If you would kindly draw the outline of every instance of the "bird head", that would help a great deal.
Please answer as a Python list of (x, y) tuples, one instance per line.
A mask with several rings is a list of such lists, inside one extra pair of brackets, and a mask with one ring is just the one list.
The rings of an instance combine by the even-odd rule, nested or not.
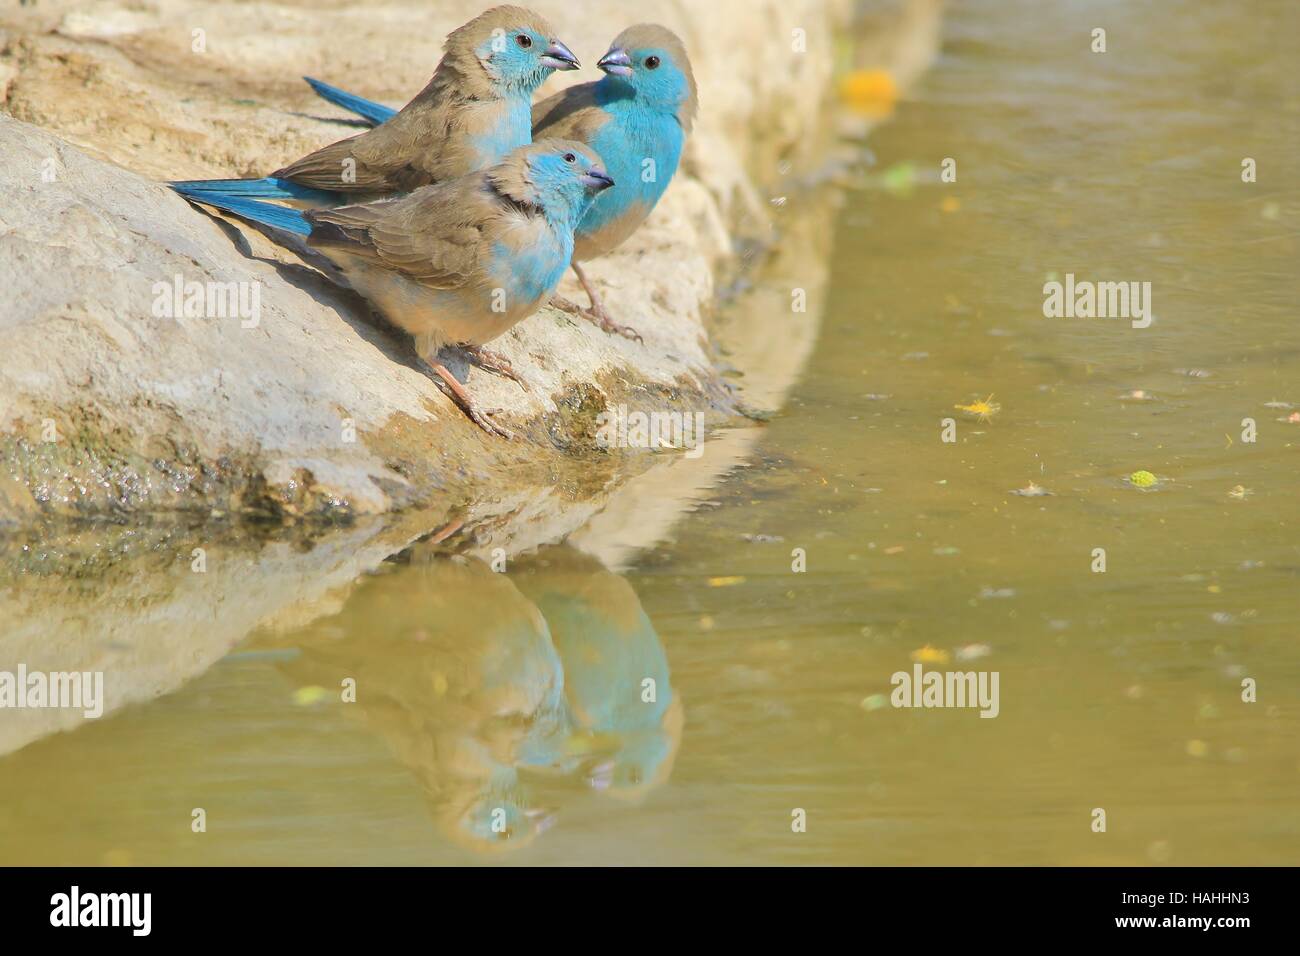
[(679, 698), (674, 696), (659, 727), (640, 730), (624, 735), (620, 746), (610, 757), (591, 766), (586, 772), (587, 780), (592, 789), (626, 802), (638, 803), (670, 777), (680, 744), (684, 720), (684, 711)]
[(605, 171), (600, 157), (587, 145), (574, 141), (558, 139), (544, 139), (514, 150), (501, 164), (489, 171), (488, 177), (497, 190), (517, 202), (538, 208), (549, 217), (559, 221), (576, 222), (599, 193), (615, 184)]
[(466, 61), (477, 61), (494, 90), (501, 95), (513, 93), (530, 95), (555, 70), (577, 70), (581, 64), (566, 45), (558, 39), (545, 19), (535, 12), (516, 6), (497, 6), (486, 11), (448, 36), (447, 53)]
[(502, 792), (482, 792), (468, 802), (443, 808), (439, 814), (444, 832), (453, 842), (474, 852), (495, 853), (521, 849), (530, 844), (556, 821), (554, 815), (550, 810), (528, 805), (522, 795), (513, 789)]
[(684, 45), (678, 36), (667, 28), (653, 24), (640, 24), (628, 28), (616, 37), (607, 53), (596, 64), (607, 76), (603, 83), (619, 92), (632, 95), (649, 107), (675, 113), (685, 129), (689, 130), (698, 106), (697, 87)]

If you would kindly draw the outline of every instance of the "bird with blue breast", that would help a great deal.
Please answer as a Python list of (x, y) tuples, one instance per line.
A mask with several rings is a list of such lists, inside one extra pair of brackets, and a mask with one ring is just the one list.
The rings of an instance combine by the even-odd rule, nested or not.
[(513, 435), (476, 404), (438, 355), (443, 346), (459, 346), (476, 365), (520, 381), (507, 361), (481, 348), (548, 302), (569, 264), (574, 250), (574, 230), (597, 195), (614, 185), (592, 148), (574, 141), (547, 139), (516, 149), (490, 168), (416, 190), (402, 197), (307, 212), (242, 196), (187, 195), (191, 199), (305, 240), (308, 247), (331, 262), (345, 282), (376, 307), (385, 319), (414, 336), (417, 352), (469, 418), (486, 431), (509, 439)]
[(581, 64), (542, 16), (522, 6), (495, 6), (450, 33), (443, 57), (425, 88), (379, 127), (321, 148), (262, 178), (184, 181), (171, 184), (180, 193), (197, 198), (213, 195), (288, 201), (294, 205), (326, 206), (406, 192), (492, 166), (515, 148), (531, 143), (531, 96), (555, 70), (577, 70)]
[[(532, 110), (533, 137), (557, 136), (584, 142), (598, 151), (617, 184), (594, 203), (577, 228), (572, 266), (591, 303), (586, 309), (562, 298), (554, 304), (590, 319), (607, 331), (640, 340), (637, 331), (613, 321), (597, 289), (580, 264), (611, 252), (636, 231), (654, 209), (680, 165), (683, 148), (698, 109), (698, 90), (684, 42), (672, 31), (658, 24), (637, 24), (620, 33), (596, 65), (606, 74), (601, 80), (569, 87), (537, 103)], [(400, 113), (309, 77), (308, 81), (324, 98), (383, 128)]]

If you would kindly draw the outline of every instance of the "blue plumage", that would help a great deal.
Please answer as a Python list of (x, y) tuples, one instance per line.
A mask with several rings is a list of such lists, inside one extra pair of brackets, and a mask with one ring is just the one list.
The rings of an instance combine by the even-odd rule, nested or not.
[[(654, 24), (638, 24), (622, 32), (597, 64), (606, 75), (600, 81), (571, 87), (536, 104), (532, 110), (532, 138), (557, 137), (586, 143), (597, 151), (617, 185), (599, 197), (575, 229), (572, 268), (590, 297), (591, 309), (586, 311), (562, 299), (555, 304), (595, 320), (603, 329), (639, 340), (636, 330), (614, 323), (580, 264), (611, 252), (637, 230), (659, 201), (679, 167), (686, 138), (698, 107), (696, 84), (684, 45), (672, 31)], [(323, 96), (373, 122), (386, 111), (384, 107), (315, 80), (311, 85)]]
[[(594, 203), (580, 223), (577, 233), (580, 243), (595, 242), (601, 231), (629, 215), (638, 216), (637, 223), (657, 204), (677, 170), (685, 140), (685, 131), (674, 116), (646, 109), (634, 100), (616, 99), (600, 105), (610, 118), (587, 140), (606, 161), (609, 173), (619, 185)], [(594, 258), (605, 249), (584, 249), (582, 258)]]
[(195, 187), (185, 183), (171, 183), (172, 189), (188, 199), (230, 212), (247, 220), (305, 237), (311, 234), (311, 226), (301, 211), (242, 196), (228, 195)]
[(497, 288), (502, 288), (510, 299), (526, 302), (548, 297), (560, 282), (569, 265), (573, 250), (572, 227), (566, 229), (561, 226), (554, 234), (542, 235), (537, 244), (518, 249), (503, 240), (493, 244), (491, 256), (486, 266), (492, 275)]
[(266, 177), (259, 179), (237, 179), (178, 181), (168, 184), (184, 195), (213, 194), (226, 196), (262, 199), (295, 200), (310, 204), (332, 205), (338, 202), (338, 194), (298, 185), (286, 179), (273, 177)]
[(397, 110), (369, 100), (341, 89), (312, 77), (304, 76), (303, 78), (313, 89), (323, 99), (359, 116), (374, 126), (379, 125), (397, 114)]

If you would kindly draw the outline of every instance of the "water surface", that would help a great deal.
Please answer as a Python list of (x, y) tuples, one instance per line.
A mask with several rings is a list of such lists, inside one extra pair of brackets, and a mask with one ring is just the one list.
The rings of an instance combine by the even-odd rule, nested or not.
[[(828, 277), (770, 267), (720, 321), (732, 354), (793, 344), (744, 342), (746, 309), (781, 307), (794, 285), (809, 287), (821, 329), (800, 381), (768, 422), (703, 456), (738, 457), (678, 501), (682, 514), (646, 540), (606, 529), (533, 550), (494, 572), (489, 536), (466, 531), (400, 550), (364, 526), (327, 542), (256, 542), (209, 574), (209, 624), (167, 615), (193, 578), (176, 560), (203, 531), (136, 537), (98, 560), (128, 569), (83, 594), (12, 546), (9, 595), (36, 595), (5, 639), (38, 633), (53, 662), (66, 636), (116, 626), (93, 660), (145, 662), (196, 654), (195, 677), (147, 672), (158, 696), (67, 732), (39, 736), (0, 759), (0, 861), (8, 863), (449, 863), (1286, 864), (1300, 859), (1298, 454), (1300, 334), (1297, 330), (1297, 18), (1291, 3), (1060, 3), (999, 0), (951, 7), (938, 63), (879, 131), (834, 222)], [(891, 676), (922, 658), (927, 668), (998, 671), (1000, 714), (890, 707)], [(1155, 322), (1142, 330), (1121, 319), (1044, 319), (1043, 284), (1070, 274), (1096, 281), (1151, 282)], [(253, 628), (281, 581), (316, 582), (305, 607)], [(991, 397), (998, 409), (987, 421), (955, 407)], [(1093, 27), (1107, 28), (1108, 52), (1089, 52)], [(1242, 157), (1258, 161), (1258, 183), (1241, 182)], [(943, 158), (957, 159), (957, 182), (938, 181)], [(1143, 469), (1159, 480), (1144, 491), (1125, 479)], [(356, 680), (356, 703), (340, 701), (341, 681)], [(1244, 678), (1257, 681), (1258, 702), (1242, 702)], [(206, 810), (207, 832), (192, 832), (192, 809)], [(791, 832), (794, 809), (807, 812), (807, 832)], [(1094, 809), (1106, 810), (1107, 832), (1092, 832)], [(186, 649), (151, 655), (171, 637)]]

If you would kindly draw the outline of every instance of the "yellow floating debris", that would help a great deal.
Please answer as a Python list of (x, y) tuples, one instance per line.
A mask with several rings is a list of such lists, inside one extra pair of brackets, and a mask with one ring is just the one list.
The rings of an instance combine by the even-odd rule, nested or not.
[(978, 400), (966, 405), (956, 404), (955, 408), (975, 417), (980, 421), (988, 421), (1001, 410), (1000, 404), (993, 402), (993, 396), (991, 393), (986, 399)]
[(309, 685), (297, 689), (293, 695), (293, 703), (298, 706), (311, 706), (320, 703), (328, 697), (329, 693), (325, 688), (317, 685)]
[(922, 663), (927, 663), (946, 664), (950, 659), (949, 653), (945, 650), (927, 645), (911, 652), (910, 659), (915, 662)]
[(873, 118), (883, 118), (891, 114), (897, 101), (899, 93), (896, 81), (888, 71), (880, 69), (854, 70), (846, 74), (839, 80), (838, 89), (841, 100), (854, 111)]

